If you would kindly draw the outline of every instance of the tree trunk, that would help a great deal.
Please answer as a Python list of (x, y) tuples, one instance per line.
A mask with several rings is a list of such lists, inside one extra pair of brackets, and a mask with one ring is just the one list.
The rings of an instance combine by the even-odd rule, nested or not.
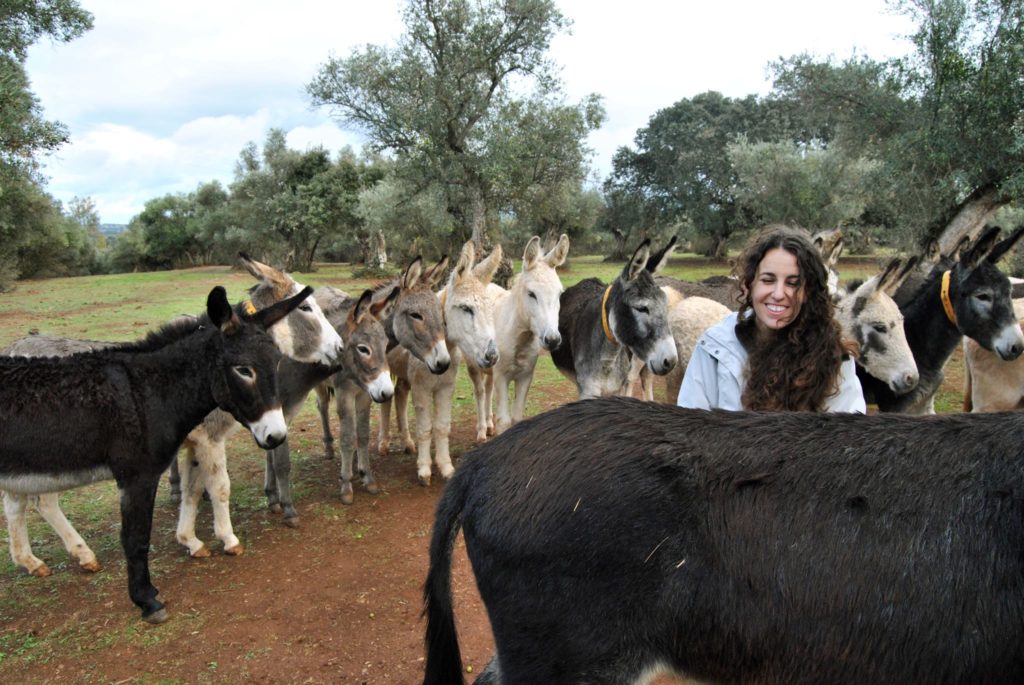
[(483, 254), (486, 247), (485, 242), (485, 236), (486, 210), (483, 195), (479, 188), (473, 188), (471, 192), (471, 201), (470, 232), (474, 247), (478, 255)]
[(938, 239), (939, 247), (941, 254), (948, 254), (959, 242), (963, 236), (968, 236), (973, 240), (983, 229), (987, 221), (995, 211), (1006, 204), (1006, 200), (1000, 198), (998, 192), (994, 186), (987, 186), (975, 190), (968, 198), (952, 211), (952, 215), (946, 223)]

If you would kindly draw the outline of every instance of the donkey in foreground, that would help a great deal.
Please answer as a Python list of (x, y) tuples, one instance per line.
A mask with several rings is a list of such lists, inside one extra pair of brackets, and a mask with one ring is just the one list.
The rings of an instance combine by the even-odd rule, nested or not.
[[(875, 402), (880, 411), (919, 414), (934, 413), (934, 397), (944, 377), (942, 368), (964, 336), (973, 339), (986, 349), (994, 351), (1004, 360), (1016, 359), (1024, 349), (1024, 335), (1013, 311), (1008, 278), (995, 265), (1024, 235), (1023, 225), (1005, 239), (999, 242), (999, 227), (986, 230), (974, 243), (960, 252), (956, 259), (942, 258), (919, 289), (900, 307), (903, 313), (906, 337), (914, 356), (920, 377), (917, 386), (907, 394), (896, 394), (887, 384), (867, 374), (858, 366), (858, 374), (868, 403)], [(902, 295), (897, 292), (897, 303)]]
[(553, 363), (564, 375), (575, 382), (581, 398), (628, 394), (634, 381), (633, 366), (635, 360), (656, 375), (667, 374), (677, 363), (677, 351), (668, 323), (666, 294), (655, 284), (654, 275), (664, 264), (676, 241), (674, 236), (660, 253), (650, 255), (650, 240), (643, 241), (612, 285), (606, 285), (594, 278), (584, 280), (565, 290), (560, 298), (559, 329), (563, 343), (551, 352)]
[(69, 489), (113, 477), (121, 493), (121, 541), (127, 560), (129, 596), (149, 622), (160, 623), (168, 616), (150, 580), (148, 558), (155, 495), (161, 475), (171, 462), (182, 440), (214, 408), (221, 407), (249, 428), (258, 444), (268, 449), (285, 439), (286, 428), (276, 391), (277, 364), (282, 356), (265, 330), (288, 314), (312, 292), (311, 288), (266, 309), (241, 317), (233, 312), (223, 288), (217, 286), (208, 297), (206, 318), (168, 324), (140, 341), (60, 358), (0, 357), (0, 488), (10, 493), (30, 495)]
[(493, 629), (496, 653), (477, 685), (643, 683), (662, 672), (710, 683), (939, 685), (1024, 682), (1024, 475), (1020, 462), (1024, 417), (1016, 414), (980, 414), (931, 417), (686, 410), (620, 397), (572, 403), (525, 421), (468, 454), (438, 503), (425, 588), (426, 685), (464, 682), (452, 608), (450, 568), (459, 527)]

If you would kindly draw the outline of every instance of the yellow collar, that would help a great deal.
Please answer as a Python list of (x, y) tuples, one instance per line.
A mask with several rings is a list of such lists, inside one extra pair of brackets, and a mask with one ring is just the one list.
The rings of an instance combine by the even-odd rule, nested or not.
[(247, 300), (242, 303), (242, 308), (245, 313), (250, 316), (254, 315), (258, 311), (254, 305), (251, 300)]
[(603, 296), (601, 306), (601, 317), (603, 329), (606, 336), (609, 341), (614, 344), (618, 344), (613, 333), (610, 328), (606, 304), (613, 286), (609, 284)]
[(941, 299), (945, 313), (949, 321), (955, 326), (957, 326), (956, 316), (949, 295), (949, 291), (951, 272), (947, 270), (943, 274), (942, 278), (940, 294)]

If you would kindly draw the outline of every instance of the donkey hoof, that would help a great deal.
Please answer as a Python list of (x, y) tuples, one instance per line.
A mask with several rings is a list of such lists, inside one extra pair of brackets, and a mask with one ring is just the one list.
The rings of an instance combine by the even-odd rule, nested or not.
[(418, 480), (421, 486), (428, 487), (431, 485), (431, 474), (425, 475), (419, 475)]
[(410, 440), (404, 444), (404, 452), (407, 454), (417, 454), (417, 449), (416, 444)]
[(364, 484), (368, 493), (375, 495), (379, 494), (380, 490), (379, 485), (375, 482), (372, 482)]
[(241, 556), (244, 552), (244, 548), (242, 544), (238, 544), (229, 548), (225, 548), (224, 551), (225, 554), (231, 556)]
[(194, 551), (190, 551), (190, 556), (193, 558), (210, 558), (211, 554), (208, 548), (204, 545)]
[(354, 492), (351, 483), (344, 483), (341, 487), (340, 497), (343, 504), (350, 505), (354, 503)]
[(271, 513), (280, 514), (283, 510), (283, 509), (280, 503), (275, 502), (268, 505), (268, 509)]
[(156, 625), (165, 622), (169, 617), (166, 608), (162, 607), (147, 615), (143, 614), (142, 619), (149, 623)]
[(101, 565), (96, 561), (90, 561), (92, 562), (80, 563), (80, 568), (87, 572), (92, 573), (96, 573), (102, 569)]
[(300, 523), (300, 516), (293, 516), (291, 517), (286, 517), (282, 519), (284, 525), (290, 528), (298, 528)]
[(41, 564), (41, 565), (29, 571), (29, 574), (35, 577), (48, 577), (52, 575), (52, 572), (46, 564)]

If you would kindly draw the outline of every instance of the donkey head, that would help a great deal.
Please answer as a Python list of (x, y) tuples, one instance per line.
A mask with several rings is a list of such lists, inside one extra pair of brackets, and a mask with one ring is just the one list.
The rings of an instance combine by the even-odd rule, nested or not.
[(904, 394), (915, 388), (919, 380), (919, 373), (905, 333), (902, 315), (892, 296), (916, 266), (917, 260), (915, 255), (902, 266), (899, 258), (891, 260), (883, 271), (842, 297), (837, 306), (836, 315), (845, 337), (855, 340), (859, 346), (858, 362), (868, 374), (886, 383), (895, 394)]
[(658, 375), (665, 375), (674, 367), (678, 359), (678, 355), (668, 322), (666, 295), (655, 282), (654, 275), (665, 263), (676, 242), (674, 236), (662, 250), (652, 255), (650, 251), (650, 241), (646, 240), (637, 248), (629, 262), (614, 282), (606, 304), (609, 327), (617, 340), (628, 347), (634, 356), (645, 363), (651, 372)]
[(995, 352), (1005, 361), (1016, 359), (1024, 349), (1024, 336), (1012, 306), (1009, 278), (997, 268), (996, 264), (1019, 240), (1024, 233), (1024, 226), (1020, 226), (1006, 239), (998, 241), (1000, 229), (996, 227), (986, 230), (971, 246), (961, 253), (960, 258), (951, 270), (949, 294), (959, 331), (986, 349)]
[(343, 337), (345, 341), (344, 365), (347, 372), (370, 396), (375, 402), (382, 402), (390, 399), (394, 393), (386, 352), (388, 337), (381, 322), (388, 314), (399, 294), (398, 289), (392, 289), (384, 300), (373, 302), (373, 290), (364, 291), (355, 305), (351, 308), (343, 325)]
[(502, 252), (500, 244), (496, 246), (489, 256), (475, 265), (475, 249), (472, 241), (467, 241), (443, 291), (439, 295), (443, 305), (447, 338), (450, 343), (457, 345), (464, 355), (477, 366), (488, 369), (498, 361), (498, 353), (493, 315), (493, 299), (487, 295), (487, 287), (501, 262)]
[(449, 368), (451, 361), (445, 341), (445, 332), (441, 306), (433, 290), (433, 286), (447, 266), (448, 260), (445, 255), (432, 269), (423, 272), (421, 257), (416, 257), (398, 279), (397, 283), (377, 290), (374, 297), (375, 301), (388, 298), (392, 289), (397, 289), (398, 295), (390, 312), (385, 318), (385, 328), (392, 339), (425, 364), (433, 374), (442, 374)]
[[(298, 361), (330, 365), (340, 356), (343, 345), (341, 338), (325, 316), (315, 298), (307, 298), (303, 303), (268, 331), (283, 354)], [(249, 291), (252, 303), (257, 309), (269, 306), (298, 293), (304, 288), (285, 272), (250, 258), (247, 254), (240, 252), (239, 256), (244, 267), (260, 282)]]
[(523, 256), (522, 271), (511, 288), (518, 293), (514, 296), (519, 310), (518, 314), (521, 320), (528, 321), (530, 329), (543, 348), (550, 351), (556, 349), (561, 343), (561, 336), (558, 330), (558, 320), (560, 308), (560, 298), (563, 288), (556, 269), (566, 261), (569, 247), (569, 237), (564, 233), (548, 253), (541, 253), (541, 242), (539, 236), (532, 237), (527, 243)]
[(277, 391), (277, 368), (282, 355), (267, 331), (297, 307), (312, 293), (312, 288), (306, 287), (297, 294), (252, 314), (239, 316), (228, 303), (225, 290), (218, 285), (208, 296), (207, 313), (217, 332), (215, 338), (220, 372), (215, 376), (212, 389), (217, 404), (250, 430), (258, 445), (265, 449), (273, 449), (283, 442), (287, 434), (287, 428)]

